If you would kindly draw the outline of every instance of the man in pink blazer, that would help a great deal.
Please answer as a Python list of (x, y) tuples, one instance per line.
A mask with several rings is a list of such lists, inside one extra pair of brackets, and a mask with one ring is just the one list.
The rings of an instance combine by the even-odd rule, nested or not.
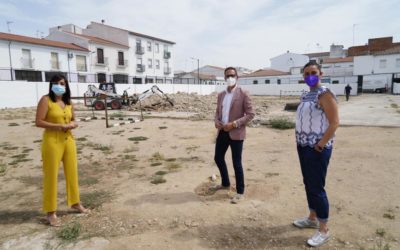
[(215, 153), (214, 159), (219, 169), (222, 181), (221, 185), (216, 186), (214, 190), (223, 189), (230, 189), (230, 182), (225, 157), (226, 152), (229, 146), (231, 147), (232, 158), (235, 174), (237, 194), (232, 198), (231, 202), (236, 204), (244, 199), (244, 177), (242, 163), (242, 154), (243, 144), (246, 134), (246, 124), (254, 118), (254, 113), (249, 95), (237, 85), (238, 76), (236, 69), (232, 67), (228, 67), (224, 71), (227, 89), (218, 94), (217, 105), (215, 117), (215, 126), (218, 130), (218, 135), (216, 140)]

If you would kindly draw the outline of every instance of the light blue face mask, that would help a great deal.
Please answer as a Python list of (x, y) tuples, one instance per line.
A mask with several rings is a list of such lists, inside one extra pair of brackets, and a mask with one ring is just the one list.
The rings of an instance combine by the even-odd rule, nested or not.
[(60, 96), (62, 96), (66, 91), (66, 90), (65, 86), (64, 86), (57, 84), (53, 84), (51, 89), (55, 95)]

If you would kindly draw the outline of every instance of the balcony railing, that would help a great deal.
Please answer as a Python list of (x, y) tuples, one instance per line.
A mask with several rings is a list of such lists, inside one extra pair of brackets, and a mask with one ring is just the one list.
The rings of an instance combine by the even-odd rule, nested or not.
[(77, 66), (77, 71), (86, 72), (87, 71), (87, 67), (86, 64), (78, 64), (77, 62), (76, 68)]
[(35, 62), (35, 59), (27, 58), (21, 58), (21, 60), (22, 68), (27, 69), (33, 69), (35, 65), (34, 66)]
[(136, 71), (139, 72), (144, 72), (145, 70), (145, 65), (143, 64), (137, 64)]
[(136, 54), (141, 55), (142, 55), (146, 52), (145, 51), (143, 46), (138, 46), (137, 44), (136, 49)]
[(116, 63), (118, 68), (126, 68), (128, 65), (128, 60), (126, 60), (120, 61), (118, 58)]
[(60, 70), (61, 68), (61, 63), (60, 61), (50, 60), (51, 69), (54, 70)]
[(171, 68), (170, 67), (166, 67), (165, 69), (164, 67), (164, 74), (168, 75), (169, 74), (171, 73)]
[(95, 60), (95, 65), (100, 66), (108, 66), (108, 59), (107, 57), (103, 57), (103, 61), (99, 61), (100, 58), (96, 57)]
[(171, 52), (167, 51), (164, 51), (164, 59), (170, 59), (171, 57)]

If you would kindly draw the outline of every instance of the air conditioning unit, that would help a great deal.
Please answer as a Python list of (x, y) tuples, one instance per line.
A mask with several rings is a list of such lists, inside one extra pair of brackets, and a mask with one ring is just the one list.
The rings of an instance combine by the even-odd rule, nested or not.
[(73, 58), (73, 53), (68, 53), (68, 57), (69, 59)]

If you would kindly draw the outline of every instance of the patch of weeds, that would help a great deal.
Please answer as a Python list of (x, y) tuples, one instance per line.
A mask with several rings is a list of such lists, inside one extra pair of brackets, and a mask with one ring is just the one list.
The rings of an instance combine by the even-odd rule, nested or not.
[(168, 173), (167, 171), (158, 171), (154, 174), (157, 175), (164, 175)]
[(87, 141), (87, 138), (83, 137), (78, 137), (80, 138), (76, 138), (76, 141), (81, 142)]
[(137, 147), (131, 146), (129, 147), (124, 149), (123, 152), (124, 153), (128, 153), (135, 152), (139, 151), (139, 148)]
[(129, 170), (134, 168), (135, 166), (136, 165), (132, 164), (121, 162), (123, 163), (121, 163), (116, 166), (117, 170)]
[(41, 138), (40, 140), (34, 140), (33, 143), (41, 143), (42, 142)]
[(393, 220), (395, 219), (395, 215), (390, 211), (388, 212), (383, 214), (383, 218), (385, 218)]
[(110, 144), (109, 146), (100, 144), (94, 144), (93, 148), (94, 150), (98, 150), (106, 153), (111, 153), (112, 149), (112, 147)]
[(376, 229), (376, 235), (381, 236), (379, 237), (384, 237), (386, 233), (385, 229), (381, 228), (377, 228), (379, 229)]
[(279, 173), (266, 173), (265, 176), (267, 178), (275, 176), (279, 176)]
[(151, 158), (151, 161), (160, 161), (165, 159), (165, 158), (161, 153), (157, 152), (153, 154)]
[(108, 116), (111, 118), (122, 118), (126, 116), (122, 113), (124, 112), (115, 112), (117, 113), (113, 113)]
[(189, 157), (183, 157), (179, 158), (180, 161), (187, 162), (200, 161), (200, 158), (197, 156), (193, 156)]
[(86, 193), (82, 193), (81, 196), (81, 200), (83, 205), (88, 208), (93, 209), (100, 207), (103, 203), (110, 201), (112, 198), (112, 196), (110, 192), (108, 191), (94, 191), (92, 192)]
[(389, 244), (388, 243), (384, 243), (381, 239), (379, 242), (375, 243), (375, 247), (374, 245), (373, 250), (389, 250), (391, 249)]
[(21, 126), (17, 123), (9, 123), (8, 126)]
[(131, 141), (137, 142), (142, 141), (144, 141), (148, 139), (149, 138), (141, 136), (138, 136), (134, 137), (129, 137), (128, 140)]
[(22, 159), (20, 158), (24, 158), (29, 154), (24, 153), (22, 154), (20, 154), (11, 156), (11, 158)]
[(183, 167), (179, 164), (175, 162), (171, 162), (173, 163), (169, 163), (167, 166), (167, 169), (170, 171), (175, 171)]
[(10, 157), (14, 159), (13, 161), (8, 164), (10, 165), (15, 165), (21, 162), (26, 162), (31, 160), (32, 159), (28, 159), (24, 158), (29, 154), (17, 154), (19, 155), (14, 155)]
[(167, 182), (166, 181), (163, 177), (162, 175), (156, 175), (156, 177), (155, 175), (151, 181), (152, 184), (157, 184), (155, 185), (159, 184)]
[(167, 127), (165, 126), (160, 126), (159, 128), (160, 130), (167, 129)]
[(68, 242), (77, 240), (78, 236), (79, 237), (81, 230), (81, 224), (77, 221), (75, 221), (63, 226), (60, 230), (57, 231), (57, 237), (64, 241), (68, 241)]
[(188, 152), (189, 153), (193, 152), (198, 148), (200, 147), (198, 146), (188, 146), (190, 147), (186, 147), (186, 149)]
[(160, 162), (153, 162), (155, 163), (151, 163), (152, 168), (153, 167), (162, 165), (162, 163)]
[(174, 162), (178, 159), (174, 158), (168, 158), (166, 159), (165, 160), (165, 161), (170, 162)]
[(97, 178), (91, 177), (88, 177), (81, 179), (79, 182), (80, 185), (89, 186), (96, 184), (99, 182)]
[(398, 104), (394, 103), (393, 104), (392, 102), (391, 107), (396, 109), (399, 108)]
[(5, 165), (1, 164), (0, 165), (0, 176), (4, 176), (6, 172), (7, 169)]
[(295, 123), (291, 121), (286, 118), (275, 118), (271, 120), (270, 123), (272, 127), (272, 128), (279, 129), (283, 129), (281, 130), (287, 129), (291, 129), (295, 127)]
[(6, 150), (16, 150), (20, 147), (14, 146), (15, 147), (9, 146), (4, 146), (3, 149)]
[(126, 131), (124, 130), (120, 130), (118, 131), (112, 132), (112, 135), (119, 135), (124, 132)]
[(22, 177), (18, 177), (18, 180), (24, 184), (30, 186), (35, 186), (39, 188), (40, 188), (43, 182), (43, 177), (41, 176), (20, 176)]
[(124, 155), (124, 159), (127, 160), (134, 161), (138, 161), (138, 159), (136, 159), (136, 155)]
[(22, 153), (26, 153), (24, 154), (28, 153), (34, 149), (29, 148), (25, 148), (22, 152)]

